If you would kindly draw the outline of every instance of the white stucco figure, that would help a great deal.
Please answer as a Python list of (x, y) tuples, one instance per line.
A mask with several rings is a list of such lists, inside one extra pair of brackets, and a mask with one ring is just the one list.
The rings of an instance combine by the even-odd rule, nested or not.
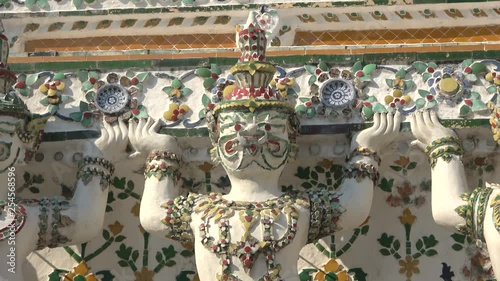
[(484, 187), (479, 187), (470, 192), (468, 187), (462, 159), (463, 151), (456, 133), (452, 130), (442, 126), (435, 112), (431, 111), (415, 112), (411, 119), (411, 127), (420, 147), (424, 149), (430, 159), (432, 171), (432, 214), (436, 223), (452, 230), (458, 230), (465, 234), (486, 243), (495, 275), (500, 275), (500, 229), (500, 184), (488, 184)]
[(40, 144), (43, 130), (49, 116), (32, 115), (22, 100), (13, 93), (9, 91), (16, 80), (16, 76), (10, 72), (7, 62), (9, 44), (7, 38), (0, 33), (0, 121), (0, 250), (0, 281), (23, 281), (22, 265), (30, 253), (44, 248), (80, 244), (90, 240), (101, 232), (102, 228), (107, 200), (109, 182), (114, 169), (113, 164), (104, 158), (116, 157), (124, 154), (128, 141), (127, 125), (121, 120), (112, 126), (104, 122), (101, 136), (86, 151), (82, 151), (83, 157), (75, 172), (77, 179), (76, 187), (72, 200), (63, 200), (56, 197), (35, 200), (21, 199), (17, 197), (16, 190), (21, 172), (17, 169), (29, 161)]
[(242, 58), (231, 70), (236, 80), (235, 87), (226, 91), (219, 104), (208, 108), (207, 115), (210, 136), (214, 147), (212, 154), (214, 160), (222, 165), (230, 179), (231, 189), (227, 195), (215, 194), (183, 194), (178, 182), (181, 165), (181, 148), (174, 137), (157, 133), (161, 122), (150, 119), (129, 123), (129, 139), (136, 151), (135, 156), (150, 154), (147, 158), (145, 187), (141, 202), (140, 217), (141, 224), (147, 231), (194, 245), (198, 273), (201, 281), (218, 280), (280, 280), (299, 281), (297, 265), (301, 248), (307, 244), (342, 229), (352, 229), (363, 223), (370, 210), (373, 194), (373, 187), (378, 177), (379, 159), (375, 152), (392, 141), (399, 132), (400, 114), (376, 114), (373, 126), (354, 136), (351, 143), (352, 153), (349, 158), (343, 181), (339, 189), (312, 190), (298, 194), (282, 192), (279, 183), (279, 178), (289, 158), (296, 153), (295, 141), (299, 127), (294, 108), (268, 86), (276, 71), (274, 67), (265, 61), (266, 32), (258, 21), (249, 24), (239, 33)]
[[(38, 133), (38, 131), (21, 131), (25, 128), (24, 119), (28, 116), (8, 116), (12, 111), (5, 111), (5, 102), (0, 100), (0, 176), (5, 184), (0, 185), (1, 190), (0, 207), (0, 250), (3, 254), (0, 258), (0, 280), (17, 281), (25, 280), (22, 275), (22, 268), (27, 256), (32, 252), (47, 247), (55, 247), (79, 244), (89, 241), (101, 232), (104, 218), (110, 178), (114, 171), (113, 164), (101, 157), (125, 151), (127, 143), (127, 128), (123, 122), (112, 127), (106, 124), (101, 137), (95, 141), (95, 145), (93, 151), (84, 152), (84, 158), (75, 172), (77, 179), (75, 192), (71, 200), (63, 200), (56, 197), (33, 200), (21, 199), (16, 198), (16, 182), (19, 178), (20, 173), (15, 169), (23, 165), (28, 145), (20, 139), (20, 135), (25, 136)], [(18, 112), (23, 114), (28, 112)], [(101, 151), (105, 152), (104, 156)]]

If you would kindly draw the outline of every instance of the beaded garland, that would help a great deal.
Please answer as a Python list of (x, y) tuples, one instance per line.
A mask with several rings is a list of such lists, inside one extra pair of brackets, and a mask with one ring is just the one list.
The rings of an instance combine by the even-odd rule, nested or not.
[(333, 190), (313, 190), (305, 192), (309, 196), (310, 208), (310, 215), (308, 237), (308, 243), (312, 243), (323, 237), (331, 235), (335, 232), (340, 231), (342, 227), (338, 226), (339, 217), (347, 210), (342, 206), (340, 205), (340, 201), (339, 197), (343, 194)]
[(453, 158), (453, 156), (457, 156), (460, 157), (464, 154), (464, 150), (460, 147), (452, 146), (447, 146), (444, 148), (435, 149), (430, 155), (429, 158), (431, 168), (434, 168), (437, 163), (438, 158), (442, 158), (445, 162), (449, 163)]
[(147, 162), (150, 162), (154, 160), (158, 160), (173, 161), (177, 163), (178, 164), (180, 163), (180, 159), (176, 154), (166, 150), (152, 150), (154, 151), (150, 152), (147, 158)]
[(455, 212), (465, 219), (465, 225), (461, 225), (456, 228), (462, 233), (484, 242), (484, 220), (486, 212), (488, 205), (489, 198), (493, 190), (492, 188), (487, 187), (485, 188), (477, 188), (473, 191), (469, 193), (465, 193), (461, 195), (461, 199), (467, 203), (466, 205), (462, 205), (456, 208)]
[(102, 166), (103, 168), (108, 169), (110, 174), (112, 175), (114, 172), (114, 165), (109, 161), (103, 158), (95, 157), (84, 157), (78, 164), (78, 169), (80, 170), (87, 165), (92, 165), (90, 164)]
[(176, 181), (181, 178), (179, 177), (181, 176), (180, 172), (177, 167), (175, 167), (166, 163), (166, 162), (163, 161), (159, 163), (146, 163), (146, 167), (144, 173), (146, 178), (151, 178), (149, 177), (153, 176), (160, 181), (161, 180), (165, 177), (169, 177), (175, 180)]
[(376, 185), (379, 179), (379, 173), (377, 168), (373, 165), (364, 163), (356, 162), (357, 163), (350, 164), (349, 167), (344, 170), (344, 177), (347, 178), (355, 178), (357, 182), (359, 182), (363, 179), (367, 177), (371, 179), (373, 181), (374, 185)]
[(376, 152), (376, 151), (360, 146), (357, 147), (359, 148), (354, 149), (349, 155), (346, 160), (349, 160), (356, 156), (367, 156), (372, 158), (376, 161), (379, 166), (381, 162), (381, 159)]
[[(348, 165), (344, 170), (344, 178), (355, 178), (358, 183), (364, 178), (368, 177), (372, 180), (375, 185), (378, 181), (379, 177), (378, 168), (374, 165), (364, 163), (360, 161), (348, 164)], [(372, 158), (377, 164), (379, 166), (381, 162), (381, 159), (376, 152), (368, 148), (359, 146), (351, 152), (346, 159), (346, 161), (350, 161), (357, 156), (364, 156)]]
[[(164, 150), (153, 150), (148, 156), (144, 173), (146, 178), (153, 176), (159, 180), (161, 180), (165, 177), (170, 177), (177, 181), (181, 175), (178, 169), (180, 162), (179, 157), (174, 153)], [(155, 163), (150, 163), (153, 161), (159, 161)], [(171, 164), (172, 161), (176, 164)]]
[(101, 177), (100, 184), (103, 190), (108, 187), (111, 181), (111, 175), (105, 171), (97, 167), (86, 167), (86, 168), (79, 170), (77, 174), (77, 178), (82, 180), (85, 185), (88, 185), (93, 178), (95, 176), (99, 176)]
[(472, 235), (474, 227), (473, 226), (473, 205), (477, 198), (480, 189), (476, 189), (469, 193), (464, 193), (460, 196), (462, 200), (466, 202), (466, 204), (460, 206), (455, 209), (455, 212), (460, 216), (465, 219), (465, 224), (457, 226), (457, 230), (462, 233), (468, 235)]
[(490, 205), (493, 209), (493, 217), (492, 215), (493, 222), (497, 231), (500, 233), (500, 194), (497, 194), (493, 200), (492, 201)]
[(191, 193), (187, 196), (180, 196), (174, 199), (175, 200), (170, 200), (161, 205), (166, 209), (166, 217), (161, 221), (168, 227), (168, 232), (166, 237), (185, 243), (190, 243), (194, 242), (194, 237), (190, 226), (192, 210), (194, 205), (197, 200), (201, 195)]
[(11, 233), (11, 228), (12, 226), (15, 234), (19, 233), (22, 229), (25, 223), (27, 215), (25, 207), (21, 204), (14, 203), (13, 207), (9, 207), (9, 202), (1, 199), (0, 204), (0, 215), (5, 211), (9, 212), (11, 211), (13, 212), (12, 217), (12, 222), (8, 225), (0, 229), (0, 241), (7, 239)]
[[(101, 188), (103, 190), (108, 187), (111, 181), (111, 177), (114, 172), (114, 165), (109, 161), (103, 158), (95, 157), (85, 157), (79, 162), (78, 166), (77, 179), (82, 179), (84, 185), (88, 185), (92, 180), (94, 176), (101, 176), (100, 182)], [(98, 165), (106, 169), (107, 171), (104, 170), (99, 167), (88, 167), (88, 165)]]
[(442, 137), (431, 142), (431, 144), (427, 145), (424, 151), (429, 157), (430, 155), (430, 153), (435, 149), (438, 147), (446, 145), (453, 145), (460, 146), (460, 140), (452, 136), (448, 136), (446, 137)]

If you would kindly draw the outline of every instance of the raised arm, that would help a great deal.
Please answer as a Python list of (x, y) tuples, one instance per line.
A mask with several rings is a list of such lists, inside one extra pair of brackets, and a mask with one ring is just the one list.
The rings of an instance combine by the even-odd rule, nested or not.
[(371, 207), (373, 196), (373, 188), (378, 179), (378, 170), (380, 163), (380, 159), (376, 153), (395, 139), (399, 132), (401, 119), (400, 112), (395, 114), (389, 113), (375, 114), (373, 126), (353, 136), (351, 143), (351, 153), (348, 158), (346, 168), (345, 176), (342, 184), (338, 191), (340, 205), (345, 209), (339, 220), (338, 225), (341, 229), (352, 229), (357, 227), (365, 221), (369, 214)]
[(421, 148), (425, 147), (425, 151), (430, 160), (432, 172), (431, 171), (432, 187), (432, 211), (433, 217), (437, 224), (452, 229), (465, 225), (465, 220), (456, 212), (457, 208), (467, 203), (461, 199), (461, 195), (468, 191), (464, 168), (461, 158), (463, 153), (456, 134), (453, 130), (443, 127), (434, 111), (414, 112), (410, 120), (412, 132), (417, 139), (417, 143)]
[(131, 157), (141, 157), (146, 158), (145, 183), (144, 189), (141, 201), (140, 214), (140, 219), (142, 227), (149, 232), (165, 235), (171, 234), (171, 238), (177, 238), (172, 232), (172, 227), (164, 223), (167, 212), (165, 205), (172, 203), (180, 194), (180, 189), (178, 185), (178, 179), (181, 177), (178, 171), (181, 158), (181, 149), (175, 137), (170, 136), (157, 133), (160, 126), (160, 120), (155, 122), (152, 118), (146, 119), (142, 119), (137, 123), (132, 121), (129, 125), (129, 139), (136, 152)]
[(51, 213), (46, 214), (53, 220), (58, 220), (60, 231), (60, 237), (57, 230), (52, 229), (51, 234), (51, 239), (45, 243), (51, 247), (69, 244), (77, 244), (89, 241), (101, 232), (104, 219), (108, 193), (108, 189), (114, 170), (114, 164), (124, 156), (128, 140), (127, 127), (122, 119), (112, 125), (111, 126), (105, 121), (101, 131), (101, 137), (96, 140), (94, 144), (89, 145), (87, 149), (84, 153), (84, 157), (80, 162), (78, 166), (77, 179), (75, 193), (70, 201), (58, 200), (55, 198), (47, 199), (42, 202)]

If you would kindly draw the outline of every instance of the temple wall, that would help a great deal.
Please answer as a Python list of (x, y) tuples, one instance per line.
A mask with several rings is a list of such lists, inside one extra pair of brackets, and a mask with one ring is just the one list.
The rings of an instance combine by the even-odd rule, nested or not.
[[(334, 260), (355, 276), (355, 280), (400, 280), (411, 269), (410, 280), (437, 280), (441, 274), (446, 274), (443, 263), (454, 271), (456, 280), (469, 280), (469, 271), (478, 270), (470, 263), (485, 261), (473, 244), (469, 244), (461, 234), (446, 231), (434, 223), (431, 213), (430, 167), (423, 152), (411, 146), (412, 137), (409, 131), (408, 121), (404, 121), (401, 136), (379, 153), (382, 158), (381, 179), (377, 187), (369, 220), (354, 231), (348, 231), (335, 235), (333, 244), (327, 238), (303, 249), (299, 263), (303, 274), (320, 269), (335, 271)], [(83, 259), (101, 280), (174, 280), (192, 280), (194, 276), (193, 252), (178, 243), (151, 236), (140, 227), (138, 216), (140, 200), (144, 183), (141, 160), (125, 160), (118, 164), (112, 187), (109, 193), (105, 225), (102, 234), (85, 245), (38, 251), (29, 257), (30, 266), (25, 269), (28, 280), (47, 280), (57, 270), (69, 270)], [(178, 135), (184, 147), (182, 175), (186, 192), (227, 192), (230, 186), (222, 168), (211, 165), (208, 152), (210, 145), (203, 121), (197, 122), (203, 107), (202, 95), (210, 95), (203, 87), (204, 79), (189, 71), (138, 71), (134, 74), (149, 73), (142, 83), (143, 92), (136, 94), (140, 105), (145, 105), (148, 116), (165, 119), (164, 132)], [(48, 195), (57, 195), (70, 198), (76, 175), (76, 162), (97, 135), (101, 120), (90, 118), (92, 123), (72, 120), (81, 103), (88, 103), (82, 90), (83, 84), (75, 73), (65, 72), (65, 89), (59, 93), (70, 98), (61, 104), (47, 124), (45, 131), (46, 138), (30, 165), (17, 171), (19, 196), (23, 198), (38, 198)], [(348, 131), (358, 131), (364, 120), (360, 113), (362, 106), (347, 106), (353, 111), (345, 117), (340, 109), (327, 108), (324, 115), (319, 114), (322, 109), (315, 109), (315, 114), (302, 113), (303, 135), (299, 137), (300, 152), (296, 162), (288, 164), (282, 177), (282, 188), (286, 190), (324, 187), (335, 188), (342, 180), (340, 173), (348, 151)], [(495, 171), (498, 150), (492, 138), (487, 118), (489, 111), (481, 110), (464, 119), (458, 118), (460, 106), (437, 103), (439, 115), (458, 131), (466, 152), (464, 160), (470, 188), (500, 179)], [(179, 98), (178, 103), (189, 105), (190, 111), (179, 121), (166, 120), (164, 114), (174, 103), (162, 89), (171, 86), (176, 77), (183, 77), (183, 87), (193, 90), (188, 96)], [(393, 91), (386, 83), (386, 79), (394, 79), (394, 73), (387, 69), (409, 68), (402, 65), (378, 66), (370, 74), (373, 79), (363, 90), (367, 97), (377, 97), (382, 100)], [(313, 75), (300, 66), (285, 69), (293, 75), (296, 82), (291, 88), (296, 90), (295, 94), (290, 91), (290, 101), (295, 100), (297, 108), (311, 100), (309, 81)], [(41, 76), (33, 85), (28, 86), (29, 94), (24, 98), (33, 112), (42, 114), (52, 106), (39, 103), (45, 96), (38, 88), (49, 78)], [(418, 89), (428, 89), (417, 70), (409, 70), (406, 80), (415, 82), (407, 91), (414, 101), (419, 99)], [(486, 102), (494, 96), (483, 87), (490, 83), (479, 77), (480, 81), (469, 87), (481, 93), (481, 98)], [(107, 77), (124, 77), (126, 72), (99, 73), (99, 79), (106, 81)], [(405, 110), (415, 110), (416, 104), (413, 100)], [(220, 77), (225, 76), (227, 68), (222, 67)], [(446, 64), (452, 67), (460, 71), (460, 65)], [(320, 104), (313, 104), (307, 108), (315, 108)], [(391, 106), (381, 102), (384, 109)], [(340, 70), (353, 70), (341, 66)]]
[[(246, 18), (248, 7), (238, 4), (275, 4), (284, 20), (269, 52), (268, 60), (278, 67), (276, 83), (301, 118), (302, 133), (298, 140), (300, 151), (297, 160), (287, 165), (281, 179), (282, 190), (301, 190), (313, 188), (336, 188), (342, 180), (341, 173), (349, 147), (350, 135), (372, 124), (374, 114), (399, 110), (404, 116), (400, 135), (380, 152), (382, 164), (369, 219), (355, 230), (342, 232), (304, 248), (298, 261), (301, 280), (440, 281), (494, 280), (486, 251), (458, 232), (450, 232), (437, 225), (432, 218), (430, 201), (447, 198), (431, 198), (430, 167), (425, 154), (413, 146), (408, 115), (417, 110), (436, 110), (446, 127), (456, 129), (465, 150), (464, 162), (470, 190), (490, 182), (500, 183), (498, 145), (493, 139), (487, 103), (496, 102), (500, 80), (490, 78), (500, 67), (496, 34), (500, 14), (491, 2), (478, 11), (477, 3), (404, 5), (404, 1), (334, 1), (286, 1), (222, 1), (204, 1), (201, 8), (187, 3), (193, 1), (162, 1), (157, 3), (125, 1), (90, 3), (71, 1), (51, 2), (41, 9), (39, 0), (29, 7), (10, 0), (4, 3), (2, 17), (11, 45), (10, 66), (19, 78), (14, 88), (33, 113), (52, 115), (45, 128), (44, 140), (30, 165), (15, 170), (20, 198), (40, 198), (51, 195), (71, 198), (76, 177), (77, 162), (100, 133), (101, 122), (112, 122), (114, 117), (104, 115), (93, 98), (100, 87), (119, 83), (138, 104), (127, 103), (125, 115), (131, 122), (149, 116), (163, 121), (161, 132), (179, 137), (183, 150), (182, 182), (186, 192), (227, 192), (231, 186), (222, 168), (210, 163), (210, 145), (203, 109), (213, 103), (214, 87), (227, 76), (239, 53), (234, 47), (234, 27)], [(31, 254), (24, 269), (26, 280), (59, 280), (72, 270), (83, 276), (93, 274), (101, 281), (198, 280), (192, 247), (150, 235), (139, 224), (139, 205), (144, 186), (143, 159), (131, 159), (118, 162), (110, 190), (102, 234), (85, 244), (38, 251)], [(377, 38), (368, 38), (373, 25), (376, 30), (409, 29), (405, 36), (421, 36), (419, 42), (376, 42)], [(454, 36), (420, 35), (435, 30), (452, 30), (454, 26), (483, 28)], [(101, 49), (81, 38), (115, 36), (123, 41), (101, 43)], [(338, 92), (341, 96), (329, 98), (328, 83), (334, 81), (348, 85)], [(344, 39), (354, 44), (344, 44), (336, 37), (341, 30), (350, 30), (342, 35), (365, 34), (366, 42), (356, 38)], [(150, 43), (126, 42), (127, 37), (141, 36)], [(174, 43), (178, 34), (191, 38), (189, 42)], [(163, 12), (141, 13), (141, 9), (166, 8)], [(471, 37), (482, 34), (472, 42), (448, 39)], [(200, 42), (193, 38), (204, 33), (211, 35)], [(155, 43), (158, 35), (171, 35), (160, 43)], [(90, 267), (74, 269), (82, 260)], [(127, 10), (121, 14), (110, 12), (112, 8)], [(379, 38), (390, 40), (392, 36), (378, 34)], [(52, 102), (48, 95), (57, 96), (57, 102)], [(454, 7), (462, 17), (450, 12)], [(452, 78), (451, 86), (442, 82)]]

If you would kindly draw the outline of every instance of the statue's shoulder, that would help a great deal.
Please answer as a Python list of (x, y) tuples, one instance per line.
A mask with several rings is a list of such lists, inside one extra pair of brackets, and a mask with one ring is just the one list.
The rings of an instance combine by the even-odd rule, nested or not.
[(341, 215), (345, 210), (340, 204), (339, 198), (341, 194), (335, 190), (317, 189), (304, 191), (303, 196), (309, 200), (310, 204), (310, 216), (308, 240), (309, 243), (313, 242), (323, 237), (331, 235), (335, 232), (342, 229), (337, 224)]
[(183, 242), (193, 242), (194, 240), (193, 234), (192, 230), (190, 226), (193, 209), (194, 205), (204, 196), (200, 194), (191, 193), (186, 196), (179, 196), (174, 199), (169, 200), (161, 206), (166, 209), (166, 215), (162, 222), (167, 226), (168, 230), (167, 237), (176, 240)]

